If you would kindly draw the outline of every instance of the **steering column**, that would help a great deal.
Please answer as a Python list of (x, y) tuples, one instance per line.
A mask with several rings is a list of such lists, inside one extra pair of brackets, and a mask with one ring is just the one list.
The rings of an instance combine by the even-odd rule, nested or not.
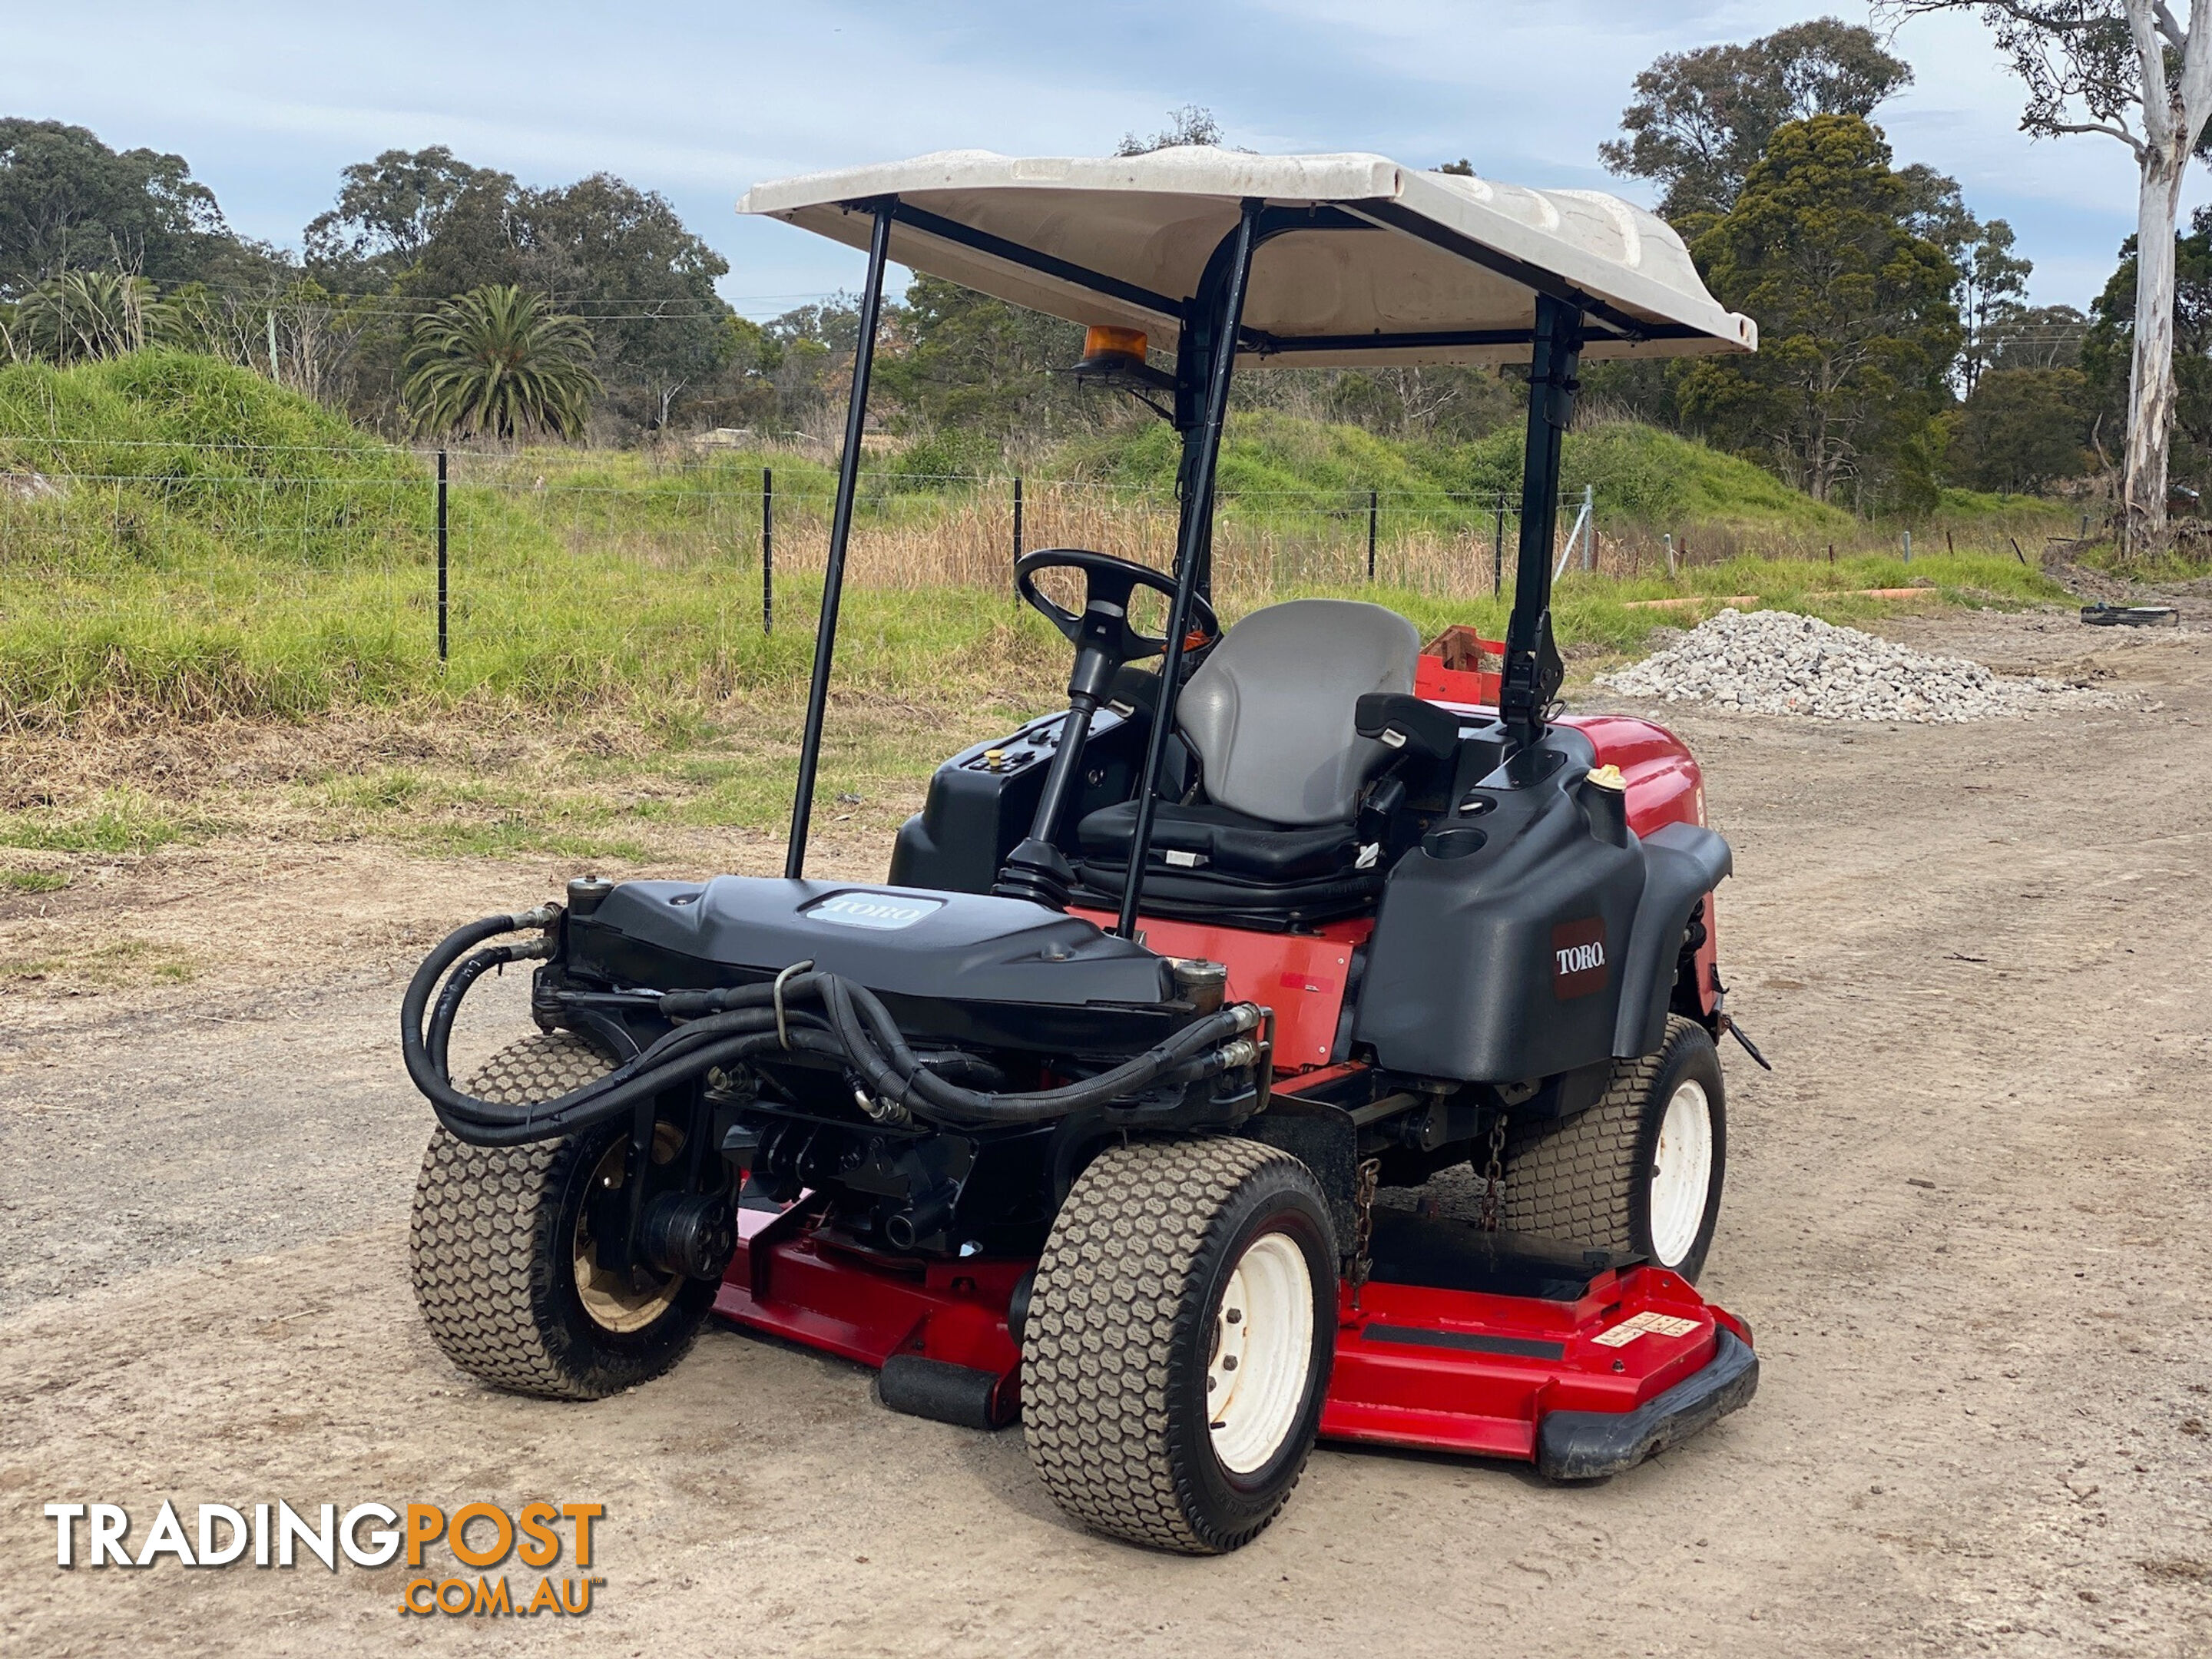
[[(1016, 563), (1017, 588), (1022, 598), (1054, 625), (1077, 649), (1067, 689), (1069, 705), (1028, 836), (1010, 853), (992, 890), (996, 896), (1027, 899), (1055, 910), (1066, 908), (1075, 875), (1054, 841), (1074, 787), (1092, 719), (1118, 669), (1127, 663), (1165, 653), (1167, 640), (1138, 632), (1129, 622), (1130, 602), (1136, 587), (1149, 587), (1173, 599), (1173, 579), (1146, 567), (1103, 553), (1076, 549), (1040, 549), (1024, 554)], [(1051, 568), (1082, 571), (1086, 583), (1084, 611), (1078, 615), (1058, 605), (1036, 586), (1036, 573)], [(1219, 628), (1211, 607), (1194, 595), (1193, 631), (1201, 641), (1212, 638)], [(1157, 718), (1170, 718), (1170, 701), (1164, 689)]]

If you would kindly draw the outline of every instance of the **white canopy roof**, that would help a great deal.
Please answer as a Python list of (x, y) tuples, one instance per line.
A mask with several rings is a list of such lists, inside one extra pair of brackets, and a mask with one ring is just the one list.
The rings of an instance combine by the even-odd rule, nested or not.
[(1019, 159), (969, 149), (761, 184), (743, 197), (738, 211), (775, 216), (857, 247), (869, 244), (872, 201), (897, 198), (889, 258), (918, 270), (1077, 323), (1137, 327), (1171, 347), (1182, 302), (1194, 294), (1208, 257), (1237, 224), (1242, 199), (1259, 197), (1272, 207), (1317, 208), (1316, 226), (1272, 237), (1255, 257), (1244, 313), (1245, 356), (1284, 352), (1276, 361), (1313, 366), (1525, 361), (1538, 288), (1583, 301), (1593, 319), (1585, 358), (1677, 356), (1757, 349), (1756, 324), (1722, 308), (1704, 287), (1677, 233), (1652, 214), (1600, 191), (1531, 190), (1414, 168), (1370, 154), (1263, 156), (1204, 147), (1177, 147), (1133, 157)]

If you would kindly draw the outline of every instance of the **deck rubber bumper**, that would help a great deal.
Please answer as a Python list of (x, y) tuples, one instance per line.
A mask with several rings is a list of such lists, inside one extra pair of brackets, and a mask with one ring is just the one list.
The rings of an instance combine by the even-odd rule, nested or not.
[(1004, 1380), (994, 1372), (908, 1353), (898, 1353), (884, 1360), (878, 1377), (878, 1392), (883, 1404), (890, 1410), (987, 1432), (1006, 1427), (1017, 1414)]
[(1722, 1327), (1713, 1358), (1702, 1370), (1627, 1413), (1557, 1411), (1543, 1419), (1539, 1431), (1537, 1460), (1540, 1474), (1553, 1481), (1590, 1480), (1614, 1475), (1677, 1443), (1747, 1403), (1757, 1391), (1759, 1362), (1750, 1346)]

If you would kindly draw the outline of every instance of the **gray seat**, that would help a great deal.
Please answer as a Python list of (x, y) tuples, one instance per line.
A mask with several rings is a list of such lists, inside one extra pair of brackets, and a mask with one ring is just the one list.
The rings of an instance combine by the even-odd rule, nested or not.
[[(1369, 692), (1411, 692), (1419, 636), (1409, 621), (1380, 606), (1352, 601), (1304, 599), (1266, 608), (1234, 624), (1187, 684), (1176, 705), (1178, 728), (1199, 763), (1204, 803), (1158, 802), (1146, 883), (1146, 908), (1166, 915), (1237, 915), (1261, 926), (1302, 922), (1359, 911), (1373, 903), (1385, 872), (1361, 851), (1355, 829), (1362, 788), (1393, 751), (1353, 729), (1358, 698)], [(1125, 884), (1138, 807), (1133, 799), (1091, 813), (1077, 827), (1079, 878), (1090, 891), (1116, 902)]]
[(1201, 763), (1206, 796), (1215, 804), (1250, 817), (1285, 827), (1347, 823), (1355, 817), (1360, 788), (1390, 752), (1379, 741), (1358, 737), (1353, 726), (1358, 699), (1369, 692), (1411, 693), (1420, 636), (1409, 620), (1381, 606), (1360, 602), (1314, 599), (1287, 601), (1255, 612), (1232, 626), (1184, 688), (1176, 707), (1178, 726)]

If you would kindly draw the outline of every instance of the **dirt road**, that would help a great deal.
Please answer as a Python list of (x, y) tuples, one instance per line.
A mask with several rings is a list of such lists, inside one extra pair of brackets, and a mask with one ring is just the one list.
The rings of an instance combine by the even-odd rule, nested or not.
[[(1840, 728), (1681, 714), (1738, 862), (1721, 915), (1734, 1006), (1778, 1065), (1768, 1077), (1731, 1050), (1729, 1195), (1705, 1288), (1753, 1322), (1765, 1369), (1753, 1407), (1654, 1463), (1596, 1489), (1550, 1490), (1509, 1466), (1322, 1449), (1277, 1526), (1236, 1557), (1200, 1562), (1149, 1555), (1073, 1530), (1032, 1480), (1018, 1432), (985, 1437), (881, 1411), (861, 1370), (715, 1328), (671, 1377), (601, 1406), (557, 1406), (493, 1395), (453, 1372), (423, 1335), (405, 1282), (403, 1224), (428, 1116), (398, 1073), (392, 1032), (404, 964), (453, 921), (537, 899), (560, 870), (283, 844), (165, 854), (52, 896), (0, 899), (0, 935), (187, 940), (213, 968), (195, 985), (75, 997), (33, 982), (0, 1000), (0, 1644), (11, 1654), (565, 1650), (663, 1654), (2212, 1654), (2212, 1233), (2211, 1000), (2212, 633), (2113, 642), (2043, 617), (1955, 621), (1906, 629), (2019, 670), (2101, 658), (2143, 707), (1952, 728)], [(46, 1501), (118, 1501), (144, 1528), (163, 1496), (179, 1504), (585, 1499), (606, 1504), (592, 1571), (606, 1580), (587, 1618), (483, 1622), (403, 1617), (400, 1570), (56, 1570)], [(513, 980), (468, 1037), (488, 1047), (518, 1018)]]

